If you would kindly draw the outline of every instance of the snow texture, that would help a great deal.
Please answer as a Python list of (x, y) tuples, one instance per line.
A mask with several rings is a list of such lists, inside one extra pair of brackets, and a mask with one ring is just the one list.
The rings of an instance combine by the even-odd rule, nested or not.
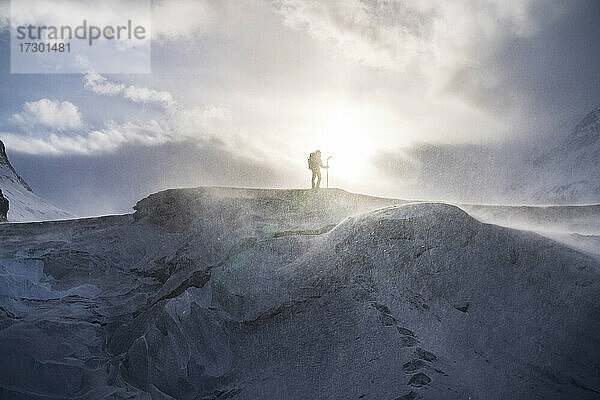
[[(172, 399), (597, 399), (600, 395), (600, 261), (594, 256), (538, 234), (481, 222), (457, 206), (438, 203), (413, 203), (356, 195), (339, 190), (281, 190), (202, 188), (163, 191), (138, 202), (132, 215), (25, 224), (4, 224), (0, 229), (0, 399), (120, 398)], [(552, 219), (559, 226), (562, 212), (554, 212)]]
[(524, 176), (514, 181), (509, 190), (520, 197), (536, 204), (587, 204), (600, 202), (600, 149), (600, 108), (589, 113), (576, 125), (575, 129), (556, 146), (534, 158), (523, 171)]

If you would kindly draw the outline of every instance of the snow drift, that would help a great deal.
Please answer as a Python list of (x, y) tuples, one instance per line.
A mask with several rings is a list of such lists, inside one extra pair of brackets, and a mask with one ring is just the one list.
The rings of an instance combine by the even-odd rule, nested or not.
[(457, 206), (435, 203), (412, 203), (355, 195), (337, 190), (265, 190), (201, 188), (160, 192), (139, 202), (133, 215), (29, 224), (6, 224), (0, 230), (0, 397), (8, 399), (89, 398), (205, 399), (411, 399), (504, 398), (541, 399), (596, 399), (600, 394), (600, 265), (599, 260), (536, 234), (479, 222)]

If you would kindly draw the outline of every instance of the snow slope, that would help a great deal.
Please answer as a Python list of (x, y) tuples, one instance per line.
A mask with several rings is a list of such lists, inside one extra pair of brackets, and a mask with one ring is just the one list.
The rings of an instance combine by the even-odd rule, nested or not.
[(261, 190), (217, 188), (200, 188), (159, 192), (139, 202), (133, 215), (26, 224), (6, 224), (0, 227), (0, 399), (114, 398), (189, 399), (597, 399), (600, 395), (600, 261), (538, 234), (482, 223), (455, 206), (437, 203), (412, 203), (350, 194), (339, 190)]
[(577, 125), (571, 134), (566, 137), (559, 145), (536, 157), (525, 170), (526, 175), (522, 180), (528, 183), (519, 189), (526, 193), (526, 198), (538, 204), (587, 204), (600, 202), (600, 107), (586, 115)]
[(74, 215), (57, 207), (48, 201), (36, 195), (29, 186), (18, 174), (10, 163), (7, 157), (4, 144), (0, 140), (0, 189), (2, 189), (4, 196), (10, 200), (10, 208), (8, 214), (8, 222), (18, 222), (51, 220), (73, 218)]

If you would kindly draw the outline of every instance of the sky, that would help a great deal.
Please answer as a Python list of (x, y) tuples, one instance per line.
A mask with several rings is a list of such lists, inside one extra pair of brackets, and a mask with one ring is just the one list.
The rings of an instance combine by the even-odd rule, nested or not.
[[(9, 2), (0, 1), (0, 140), (4, 141), (13, 165), (38, 194), (81, 216), (129, 212), (137, 200), (165, 188), (210, 185), (259, 187), (309, 187), (308, 154), (316, 149), (331, 157), (330, 184), (347, 190), (386, 196), (487, 201), (480, 187), (492, 179), (509, 180), (517, 160), (526, 159), (529, 153), (549, 146), (571, 131), (579, 119), (600, 105), (600, 3), (593, 1), (515, 0), (331, 1), (152, 1), (151, 74), (102, 74), (93, 70), (70, 74), (10, 74)], [(86, 16), (98, 11), (92, 7), (73, 11)]]

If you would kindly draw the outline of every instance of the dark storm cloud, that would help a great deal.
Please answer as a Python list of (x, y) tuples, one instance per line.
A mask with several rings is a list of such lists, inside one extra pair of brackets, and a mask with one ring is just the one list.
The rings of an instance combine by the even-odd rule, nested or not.
[(543, 2), (534, 4), (537, 21), (554, 21), (538, 24), (539, 30), (532, 36), (509, 40), (495, 52), (479, 59), (481, 63), (458, 69), (448, 81), (447, 91), (456, 93), (498, 115), (509, 115), (516, 111), (521, 113), (521, 119), (514, 121), (515, 138), (498, 145), (483, 143), (478, 145), (419, 144), (407, 149), (376, 153), (372, 160), (377, 169), (410, 196), (477, 202), (511, 202), (507, 188), (526, 180), (533, 167), (531, 160), (555, 146), (572, 133), (578, 121), (586, 114), (600, 106), (600, 3), (596, 1), (571, 2), (560, 18), (549, 18)]
[(483, 105), (492, 112), (503, 113), (520, 109), (523, 118), (520, 125), (514, 125), (522, 136), (534, 135), (533, 140), (545, 140), (544, 136), (553, 134), (566, 135), (583, 115), (600, 105), (600, 23), (600, 1), (575, 1), (568, 4), (560, 17), (552, 17), (544, 2), (536, 2), (531, 5), (538, 29), (534, 36), (511, 38), (487, 57), (479, 60), (483, 63), (461, 68), (449, 79), (447, 89), (464, 95), (474, 103)]

